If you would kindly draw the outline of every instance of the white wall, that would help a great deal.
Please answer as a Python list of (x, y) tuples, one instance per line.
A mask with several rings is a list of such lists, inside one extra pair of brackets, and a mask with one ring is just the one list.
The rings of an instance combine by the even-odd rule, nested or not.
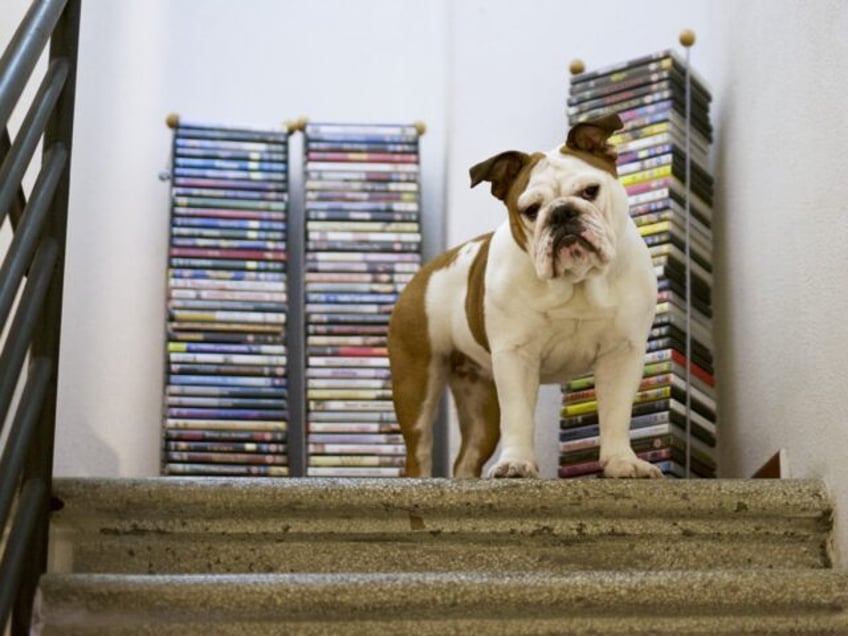
[[(303, 114), (315, 119), (425, 120), (431, 129), (423, 139), (426, 209), (435, 224), (447, 198), (446, 243), (453, 244), (496, 226), (504, 212), (484, 188), (468, 190), (467, 168), (504, 148), (546, 149), (564, 137), (568, 61), (579, 56), (592, 68), (675, 45), (679, 29), (690, 26), (699, 34), (692, 61), (714, 90), (713, 121), (716, 128), (716, 288), (721, 471), (724, 476), (747, 477), (775, 450), (786, 446), (793, 476), (826, 478), (838, 500), (839, 543), (848, 550), (848, 408), (844, 399), (848, 350), (846, 282), (848, 267), (848, 186), (842, 104), (846, 103), (848, 9), (842, 0), (711, 0), (638, 2), (554, 0), (377, 1), (227, 2), (223, 0), (86, 0), (84, 5), (73, 180), (57, 467), (65, 475), (151, 475), (157, 473), (163, 334), (167, 191), (155, 176), (167, 163), (169, 135), (162, 122), (169, 110), (188, 117), (270, 125)], [(545, 474), (555, 469), (556, 388), (539, 401)], [(24, 13), (25, 0), (0, 0), (6, 30), (5, 16)], [(440, 240), (439, 229), (429, 237), (432, 246)]]
[(723, 475), (748, 476), (776, 449), (786, 447), (792, 476), (825, 478), (837, 498), (838, 537), (845, 565), (848, 554), (848, 328), (848, 156), (845, 145), (848, 62), (848, 5), (839, 0), (808, 2), (727, 2), (718, 44), (721, 55), (716, 69), (722, 101), (716, 119), (719, 124), (716, 161), (719, 195), (716, 247), (719, 362), (722, 430), (720, 459)]

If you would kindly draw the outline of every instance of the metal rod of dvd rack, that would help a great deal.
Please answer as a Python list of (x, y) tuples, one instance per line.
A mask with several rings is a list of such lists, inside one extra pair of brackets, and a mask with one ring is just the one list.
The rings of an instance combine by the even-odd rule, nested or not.
[[(0, 355), (0, 422), (7, 422), (17, 385), (23, 384), (0, 460), (0, 526), (6, 538), (0, 562), (0, 625), (14, 635), (29, 634), (33, 600), (39, 578), (46, 568), (52, 472), (62, 294), (80, 8), (80, 0), (34, 0), (0, 59), (0, 172), (0, 225), (10, 214), (14, 235), (0, 267), (0, 327), (12, 318)], [(35, 69), (40, 56), (49, 45), (49, 66), (14, 140), (8, 133), (8, 121)], [(27, 203), (20, 184), (40, 140), (43, 150), (41, 169)], [(14, 298), (20, 296), (13, 313)]]
[[(287, 442), (290, 474), (294, 477), (304, 477), (307, 473), (306, 438), (306, 406), (304, 402), (306, 393), (306, 356), (305, 352), (306, 332), (304, 309), (304, 283), (302, 275), (292, 275), (293, 272), (305, 272), (304, 265), (305, 254), (303, 237), (306, 231), (304, 218), (305, 188), (301, 187), (298, 197), (291, 197), (288, 219), (289, 255), (287, 339), (288, 355), (288, 403), (290, 422), (295, 423), (287, 430)], [(301, 147), (305, 146), (304, 133), (307, 119), (301, 118), (290, 125), (290, 132), (301, 132), (297, 137)], [(290, 166), (292, 154), (290, 146), (289, 157)], [(289, 172), (289, 183), (291, 186), (291, 172)], [(301, 157), (305, 153), (301, 149)]]
[(692, 476), (691, 460), (692, 419), (691, 415), (692, 403), (692, 368), (692, 301), (691, 230), (691, 136), (691, 68), (690, 55), (691, 47), (694, 43), (694, 33), (690, 31), (684, 31), (679, 38), (686, 51), (685, 64), (685, 185), (685, 296), (686, 308), (685, 363), (686, 401), (686, 435), (685, 474), (688, 479)]

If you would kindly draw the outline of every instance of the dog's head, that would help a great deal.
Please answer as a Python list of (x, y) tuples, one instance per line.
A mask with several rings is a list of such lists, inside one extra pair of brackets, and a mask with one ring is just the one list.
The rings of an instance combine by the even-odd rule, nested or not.
[(563, 278), (575, 282), (604, 273), (615, 257), (616, 239), (628, 214), (628, 204), (626, 192), (618, 180), (615, 167), (616, 151), (608, 142), (609, 137), (623, 125), (617, 114), (603, 118), (578, 124), (570, 130), (565, 145), (550, 152), (529, 154), (517, 151), (504, 152), (474, 166), (470, 170), (472, 188), (483, 181), (490, 182), (492, 194), (504, 202), (508, 209), (511, 232), (516, 242), (532, 259), (539, 279)]

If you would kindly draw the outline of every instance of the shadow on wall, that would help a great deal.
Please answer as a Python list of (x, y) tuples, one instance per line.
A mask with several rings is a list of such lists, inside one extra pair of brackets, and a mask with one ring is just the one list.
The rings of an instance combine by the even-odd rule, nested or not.
[(713, 142), (714, 154), (713, 174), (715, 181), (714, 208), (718, 213), (714, 216), (713, 237), (713, 264), (715, 272), (715, 282), (713, 289), (716, 296), (713, 300), (715, 310), (716, 366), (719, 397), (717, 419), (721, 424), (718, 439), (718, 477), (741, 477), (733, 472), (739, 464), (740, 458), (735, 450), (738, 446), (732, 443), (730, 429), (725, 425), (727, 414), (736, 411), (733, 407), (737, 399), (735, 378), (737, 373), (736, 363), (733, 352), (736, 348), (737, 335), (734, 330), (730, 305), (732, 301), (732, 290), (730, 264), (726, 250), (727, 215), (729, 214), (727, 193), (733, 188), (732, 177), (728, 168), (728, 159), (725, 135), (726, 129), (726, 112), (728, 100), (722, 100), (713, 122), (715, 134)]
[[(120, 457), (111, 446), (102, 439), (94, 428), (86, 421), (81, 421), (74, 428), (75, 439), (66, 445), (78, 450), (71, 453), (65, 451), (60, 458), (58, 454), (54, 460), (54, 472), (69, 477), (75, 476), (88, 477), (122, 475)], [(57, 460), (62, 464), (57, 466)]]

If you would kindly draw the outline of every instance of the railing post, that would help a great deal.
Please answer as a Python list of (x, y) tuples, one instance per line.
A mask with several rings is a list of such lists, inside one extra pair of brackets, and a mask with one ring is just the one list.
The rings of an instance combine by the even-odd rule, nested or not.
[[(32, 538), (29, 551), (31, 556), (27, 561), (11, 622), (12, 634), (29, 634), (33, 599), (40, 575), (46, 570), (50, 497), (52, 489), (52, 473), (56, 411), (57, 383), (67, 225), (70, 174), (71, 164), (69, 160), (60, 179), (48, 215), (44, 235), (55, 240), (60, 249), (42, 314), (36, 326), (31, 348), (31, 357), (45, 356), (54, 361), (35, 438), (26, 457), (22, 480), (41, 479), (46, 487), (38, 515), (37, 531)], [(77, 63), (77, 54), (81, 0), (69, 0), (52, 34), (50, 42), (50, 60), (65, 58), (70, 64), (68, 77), (44, 134), (43, 145), (45, 150), (58, 141), (63, 145), (71, 158)]]

